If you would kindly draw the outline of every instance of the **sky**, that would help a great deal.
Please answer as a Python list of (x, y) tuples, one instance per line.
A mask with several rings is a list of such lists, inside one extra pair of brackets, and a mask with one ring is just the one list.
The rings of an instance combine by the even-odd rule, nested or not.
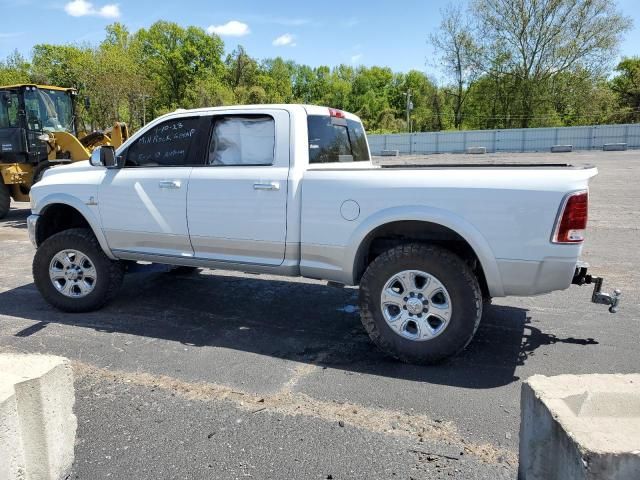
[[(203, 0), (53, 0), (0, 0), (3, 21), (0, 25), (0, 59), (17, 49), (27, 57), (36, 43), (99, 43), (104, 37), (104, 27), (115, 21), (123, 23), (132, 31), (149, 26), (157, 20), (171, 20), (184, 26), (194, 25), (220, 35), (229, 53), (240, 43), (251, 56), (261, 59), (278, 56), (311, 66), (347, 64), (389, 66), (395, 71), (405, 72), (413, 68), (437, 76), (437, 64), (434, 60), (432, 48), (427, 42), (428, 35), (436, 31), (440, 22), (440, 10), (453, 0), (396, 0), (392, 1), (374, 0), (363, 1), (303, 0), (260, 1), (256, 0), (209, 1)], [(640, 0), (620, 0), (618, 4), (621, 11), (634, 19), (634, 25), (621, 46), (621, 56), (640, 55)]]

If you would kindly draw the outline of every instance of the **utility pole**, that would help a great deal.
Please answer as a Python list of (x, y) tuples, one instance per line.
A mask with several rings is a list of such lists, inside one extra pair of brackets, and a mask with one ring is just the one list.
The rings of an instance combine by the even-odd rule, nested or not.
[(149, 96), (151, 95), (143, 94), (140, 94), (141, 99), (142, 99), (143, 119), (142, 127), (143, 126), (146, 124), (146, 99), (151, 97)]
[(404, 94), (406, 97), (406, 117), (407, 129), (410, 134), (412, 132), (410, 115), (411, 109), (412, 111), (414, 107), (413, 104), (411, 100), (411, 93), (410, 89)]

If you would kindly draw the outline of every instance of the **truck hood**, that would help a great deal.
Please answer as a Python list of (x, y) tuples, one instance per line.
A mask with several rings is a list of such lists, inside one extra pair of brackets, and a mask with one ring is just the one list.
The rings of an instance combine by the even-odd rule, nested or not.
[(74, 172), (93, 171), (100, 167), (95, 167), (91, 166), (88, 160), (84, 160), (65, 165), (56, 166), (49, 169), (43, 174), (43, 179), (48, 178), (55, 175)]

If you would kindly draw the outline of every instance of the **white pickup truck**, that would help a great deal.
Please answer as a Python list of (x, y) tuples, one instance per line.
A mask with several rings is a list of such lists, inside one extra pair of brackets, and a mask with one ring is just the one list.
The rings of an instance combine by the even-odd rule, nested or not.
[(365, 329), (380, 349), (405, 362), (433, 363), (461, 351), (471, 340), (482, 317), (483, 301), (508, 295), (529, 296), (568, 288), (571, 284), (596, 283), (592, 300), (616, 307), (619, 295), (600, 293), (602, 279), (589, 276), (579, 262), (587, 219), (589, 179), (597, 174), (597, 169), (557, 165), (492, 165), (480, 164), (385, 168), (372, 164), (363, 125), (355, 115), (326, 107), (297, 105), (261, 105), (182, 110), (160, 117), (140, 130), (116, 151), (106, 146), (93, 152), (92, 160), (49, 170), (31, 192), (32, 214), (28, 220), (30, 236), (37, 249), (33, 264), (34, 281), (42, 295), (50, 304), (69, 313), (98, 309), (116, 294), (125, 273), (136, 262), (150, 262), (189, 268), (201, 267), (314, 278), (360, 287), (360, 313)]

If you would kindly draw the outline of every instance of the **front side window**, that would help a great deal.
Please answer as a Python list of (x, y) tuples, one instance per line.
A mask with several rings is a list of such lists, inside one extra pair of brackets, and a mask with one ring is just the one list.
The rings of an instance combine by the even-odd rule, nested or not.
[(200, 165), (202, 156), (199, 160), (193, 153), (200, 121), (199, 117), (168, 120), (148, 130), (130, 146), (127, 153), (125, 166), (130, 167), (179, 166)]
[(208, 164), (214, 166), (245, 166), (272, 165), (274, 161), (275, 133), (275, 123), (273, 117), (266, 115), (237, 115), (235, 116), (223, 116), (215, 118), (209, 146)]
[(19, 107), (18, 102), (18, 95), (14, 92), (4, 91), (0, 91), (0, 128), (5, 128), (18, 127), (18, 111)]
[(364, 130), (360, 122), (348, 119), (335, 119), (327, 115), (309, 115), (308, 120), (309, 152), (309, 160), (310, 164), (317, 163), (344, 162), (370, 160)]
[(56, 132), (60, 131), (69, 132), (73, 132), (73, 113), (72, 100), (70, 94), (65, 91), (33, 89), (29, 89), (25, 91), (25, 105), (27, 116), (27, 120), (30, 130)]

